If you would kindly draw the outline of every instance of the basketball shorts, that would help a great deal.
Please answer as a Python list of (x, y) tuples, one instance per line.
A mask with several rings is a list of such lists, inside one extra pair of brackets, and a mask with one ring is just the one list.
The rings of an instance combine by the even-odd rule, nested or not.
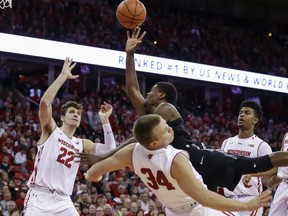
[(53, 215), (66, 216), (79, 216), (78, 212), (76, 210), (70, 197), (70, 196), (65, 195), (61, 195), (56, 192), (51, 192), (44, 190), (40, 190), (32, 188), (30, 188), (27, 193), (25, 198), (24, 205), (24, 215), (27, 216), (49, 216)]

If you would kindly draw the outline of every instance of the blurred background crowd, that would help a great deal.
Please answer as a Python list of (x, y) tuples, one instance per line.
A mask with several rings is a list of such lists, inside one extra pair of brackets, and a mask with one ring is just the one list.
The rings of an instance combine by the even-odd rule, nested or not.
[[(141, 53), (224, 67), (232, 68), (280, 76), (287, 77), (288, 56), (287, 51), (288, 42), (287, 23), (270, 23), (248, 22), (242, 19), (230, 17), (216, 13), (192, 9), (191, 13), (175, 11), (168, 7), (160, 9), (155, 8), (148, 12), (148, 17), (142, 28), (148, 31), (147, 40), (140, 49)], [(13, 10), (6, 9), (1, 11), (0, 20), (0, 32), (48, 39), (123, 51), (125, 40), (125, 31), (117, 22), (115, 15), (117, 4), (113, 1), (69, 1), (61, 0), (29, 1), (19, 0), (13, 6)], [(47, 81), (38, 81), (37, 87), (13, 73), (13, 69), (5, 64), (5, 60), (1, 59), (0, 74), (1, 87), (0, 112), (0, 205), (2, 215), (19, 215), (23, 209), (24, 199), (27, 189), (26, 183), (33, 169), (34, 159), (37, 152), (37, 142), (41, 133), (37, 105), (41, 96), (36, 94), (27, 97), (17, 91), (17, 87), (27, 85), (44, 90), (48, 87)], [(106, 175), (100, 183), (90, 183), (85, 181), (83, 174), (89, 167), (83, 164), (79, 171), (72, 196), (73, 201), (81, 216), (104, 215), (150, 216), (163, 215), (163, 206), (130, 169), (123, 169)], [(64, 101), (75, 100), (84, 106), (81, 126), (77, 130), (76, 136), (90, 139), (96, 142), (103, 142), (103, 132), (98, 113), (101, 103), (106, 102), (113, 106), (113, 113), (110, 119), (111, 125), (118, 145), (133, 136), (131, 130), (137, 115), (125, 93), (125, 88), (118, 84), (110, 86), (105, 86), (93, 91), (80, 91), (68, 86), (62, 89), (53, 103), (54, 117), (59, 116), (60, 108)], [(238, 104), (234, 104), (230, 98), (225, 100), (225, 106), (217, 105), (185, 103), (186, 94), (180, 94), (176, 105), (184, 118), (186, 128), (190, 135), (192, 141), (204, 143), (208, 148), (220, 148), (223, 139), (238, 134), (237, 120)], [(262, 105), (266, 110), (262, 122), (256, 129), (255, 134), (270, 144), (274, 152), (280, 150), (282, 137), (288, 130), (286, 104), (274, 102)]]

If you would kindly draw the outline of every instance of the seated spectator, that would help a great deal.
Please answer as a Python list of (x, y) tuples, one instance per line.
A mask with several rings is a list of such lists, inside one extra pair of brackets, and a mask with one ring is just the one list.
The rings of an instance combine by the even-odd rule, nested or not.
[(109, 203), (113, 208), (115, 212), (117, 210), (118, 211), (119, 210), (120, 212), (120, 208), (124, 205), (123, 204), (120, 198), (119, 197), (115, 197), (113, 200), (113, 202), (111, 204)]
[(22, 174), (26, 174), (27, 172), (26, 166), (27, 156), (26, 151), (27, 153), (27, 147), (22, 146), (20, 149), (20, 151), (16, 153), (14, 158), (14, 162), (16, 165), (20, 165), (21, 167), (21, 172)]
[(14, 146), (14, 152), (17, 153), (17, 152), (22, 150), (23, 149), (27, 150), (28, 146), (28, 145), (24, 136), (25, 135), (21, 135), (19, 139), (20, 140), (15, 141)]
[(3, 200), (0, 201), (0, 206), (1, 204), (2, 208), (3, 215), (7, 215), (9, 216), (8, 211), (8, 202), (13, 200), (11, 200), (12, 196), (11, 198), (11, 193), (10, 191), (6, 191), (4, 192), (3, 193)]
[(84, 208), (88, 208), (90, 203), (89, 202), (89, 196), (88, 192), (82, 192), (80, 196), (80, 201), (79, 199), (80, 207), (81, 212), (83, 212), (83, 211)]
[(22, 186), (20, 191), (20, 195), (16, 200), (16, 204), (17, 208), (21, 210), (22, 211), (24, 207), (24, 202), (27, 191), (28, 190), (26, 186)]
[(130, 206), (129, 210), (126, 215), (129, 216), (135, 216), (137, 211), (138, 211), (138, 206), (136, 202), (132, 202)]
[(103, 207), (104, 209), (104, 215), (107, 216), (112, 216), (112, 212), (113, 214), (112, 210), (112, 206), (111, 205), (106, 203)]
[(120, 209), (120, 211), (122, 215), (122, 216), (126, 216), (128, 211), (126, 207), (122, 206)]
[(3, 170), (0, 170), (1, 179), (0, 186), (2, 186), (2, 190), (4, 191), (4, 186), (8, 186), (7, 187), (9, 192), (9, 188), (8, 188), (9, 186), (9, 176), (7, 172)]
[(10, 212), (10, 216), (20, 216), (20, 210), (16, 208), (14, 210), (13, 208)]
[(81, 215), (80, 204), (77, 202), (75, 202), (73, 203), (79, 215)]
[[(2, 157), (7, 156), (8, 158), (7, 164), (8, 163), (10, 166), (12, 163), (12, 159), (13, 157), (10, 152), (9, 154), (9, 152), (8, 150), (9, 150), (7, 146), (4, 144), (2, 144), (2, 148), (0, 154), (0, 158), (4, 158)], [(8, 140), (12, 140), (9, 138), (7, 138), (6, 141)]]
[(146, 215), (149, 211), (149, 203), (150, 201), (149, 194), (145, 192), (144, 193), (140, 195), (141, 201), (141, 209), (145, 211), (144, 212)]
[(96, 209), (96, 216), (104, 216), (105, 215), (104, 212), (104, 208), (100, 206), (99, 205)]
[(136, 212), (136, 216), (144, 216), (144, 211), (141, 209)]
[(16, 185), (14, 180), (12, 179), (10, 179), (9, 181), (8, 188), (9, 186), (9, 190), (11, 193), (12, 200), (16, 200), (18, 196), (18, 191), (17, 193), (18, 188), (16, 188)]
[(96, 205), (94, 204), (90, 204), (88, 210), (88, 214), (87, 212), (86, 216), (95, 216), (96, 212)]
[(16, 205), (15, 201), (11, 200), (10, 199), (7, 203), (7, 211), (4, 212), (3, 216), (10, 216), (11, 215), (11, 211), (15, 209), (16, 209)]
[(146, 215), (144, 216), (158, 216), (158, 210), (156, 209)]
[(0, 169), (8, 173), (9, 177), (12, 178), (13, 178), (14, 174), (15, 174), (14, 171), (13, 167), (10, 163), (9, 165), (9, 160), (8, 155), (7, 155), (3, 156), (3, 157), (0, 164)]
[(149, 203), (148, 208), (149, 210), (146, 214), (145, 212), (145, 216), (150, 216), (154, 213), (153, 212), (157, 211), (158, 214), (158, 210), (156, 208), (155, 202), (153, 200), (149, 200)]
[(115, 210), (112, 215), (113, 216), (122, 216), (121, 212), (119, 210)]
[(29, 154), (27, 158), (26, 165), (27, 173), (31, 174), (33, 172), (35, 159), (36, 154), (34, 148), (33, 148), (29, 150)]
[(159, 211), (157, 216), (166, 216), (166, 213), (163, 211), (160, 212)]

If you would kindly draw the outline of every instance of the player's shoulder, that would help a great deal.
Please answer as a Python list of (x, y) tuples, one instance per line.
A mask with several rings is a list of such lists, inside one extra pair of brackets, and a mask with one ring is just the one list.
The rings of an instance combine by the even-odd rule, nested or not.
[(254, 142), (259, 144), (260, 145), (266, 145), (270, 146), (267, 142), (256, 135), (255, 134), (252, 138), (252, 139)]
[(239, 138), (238, 135), (234, 135), (236, 136), (229, 137), (223, 141), (226, 142), (230, 142), (237, 141), (237, 143)]

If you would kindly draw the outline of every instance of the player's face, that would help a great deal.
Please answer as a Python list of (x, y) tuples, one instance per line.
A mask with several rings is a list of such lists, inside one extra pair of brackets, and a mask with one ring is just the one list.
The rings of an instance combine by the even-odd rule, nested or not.
[(158, 85), (154, 85), (151, 89), (150, 92), (148, 92), (146, 97), (145, 106), (149, 109), (152, 107), (150, 106), (157, 105), (157, 102), (158, 104), (160, 94), (162, 94), (162, 92), (160, 92), (158, 87), (156, 86)]
[(78, 127), (80, 125), (81, 117), (81, 112), (78, 110), (72, 107), (69, 107), (64, 117), (62, 117), (63, 125), (64, 123), (70, 126), (73, 126)]
[(254, 127), (257, 122), (257, 119), (254, 114), (254, 110), (251, 108), (247, 107), (243, 107), (239, 112), (238, 119), (238, 126), (239, 128), (248, 129), (252, 127)]
[(165, 120), (161, 118), (161, 120), (160, 124), (156, 127), (155, 126), (154, 133), (156, 138), (157, 144), (157, 149), (163, 147), (167, 146), (168, 145), (173, 141), (174, 137), (174, 133), (173, 129), (169, 126), (168, 125)]

